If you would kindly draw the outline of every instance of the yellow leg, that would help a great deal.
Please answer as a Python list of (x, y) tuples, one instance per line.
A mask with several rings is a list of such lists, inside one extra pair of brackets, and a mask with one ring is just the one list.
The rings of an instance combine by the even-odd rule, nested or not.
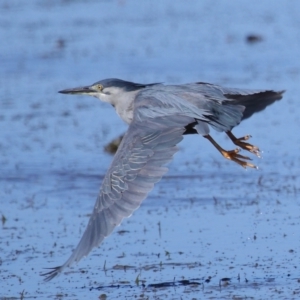
[(244, 160), (251, 160), (249, 157), (238, 154), (240, 151), (239, 147), (234, 150), (227, 151), (220, 147), (220, 145), (209, 135), (204, 135), (205, 138), (208, 139), (225, 158), (233, 161), (237, 163), (243, 167), (246, 168), (246, 167), (257, 168), (255, 165)]

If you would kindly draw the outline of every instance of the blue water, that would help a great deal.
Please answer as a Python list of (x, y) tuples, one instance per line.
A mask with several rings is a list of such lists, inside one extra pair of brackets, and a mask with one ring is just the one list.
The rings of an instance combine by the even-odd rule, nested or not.
[[(0, 300), (6, 297), (49, 298), (62, 297), (72, 299), (96, 298), (105, 293), (109, 299), (131, 299), (135, 297), (154, 299), (246, 298), (263, 299), (297, 299), (299, 294), (300, 205), (298, 176), (300, 163), (299, 108), (298, 102), (300, 71), (300, 5), (298, 1), (159, 1), (45, 1), (35, 0), (28, 2), (9, 0), (0, 4), (0, 195), (0, 215), (2, 222), (0, 244)], [(154, 82), (179, 83), (201, 81), (213, 82), (231, 87), (285, 90), (284, 99), (239, 125), (233, 132), (238, 136), (252, 134), (252, 142), (263, 150), (263, 159), (253, 158), (260, 170), (246, 170), (226, 160), (202, 137), (187, 136), (182, 142), (168, 173), (130, 219), (125, 220), (103, 244), (86, 258), (55, 280), (44, 284), (39, 275), (43, 268), (59, 265), (65, 261), (76, 245), (85, 227), (102, 179), (112, 159), (103, 149), (109, 141), (125, 131), (126, 127), (110, 106), (88, 97), (70, 97), (58, 94), (57, 90), (85, 85), (110, 76), (143, 83)], [(197, 280), (199, 285), (153, 288), (149, 284), (183, 280)], [(217, 133), (213, 137), (226, 149), (232, 147), (225, 135)], [(258, 35), (259, 41), (251, 43), (246, 41), (249, 35)], [(219, 284), (222, 278), (232, 278), (229, 285)]]

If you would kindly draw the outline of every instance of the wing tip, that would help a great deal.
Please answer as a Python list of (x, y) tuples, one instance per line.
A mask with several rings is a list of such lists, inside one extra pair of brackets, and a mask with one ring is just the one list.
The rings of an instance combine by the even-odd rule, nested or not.
[(51, 280), (55, 277), (59, 275), (61, 272), (63, 268), (63, 266), (57, 266), (59, 267), (49, 268), (43, 268), (51, 271), (43, 273), (41, 273), (40, 276), (45, 276), (43, 280), (45, 282), (47, 282)]

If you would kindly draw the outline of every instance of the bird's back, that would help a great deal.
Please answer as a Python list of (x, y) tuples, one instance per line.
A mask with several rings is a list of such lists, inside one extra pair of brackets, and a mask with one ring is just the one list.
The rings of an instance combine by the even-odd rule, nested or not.
[(284, 91), (263, 90), (252, 90), (246, 89), (228, 88), (217, 85), (201, 82), (193, 83), (178, 85), (155, 85), (147, 87), (146, 89), (141, 91), (142, 93), (151, 89), (153, 94), (160, 92), (161, 93), (165, 93), (164, 103), (170, 104), (174, 101), (174, 97), (183, 103), (187, 101), (199, 109), (203, 110), (210, 111), (215, 104), (224, 105), (245, 106), (241, 120), (248, 118), (255, 113), (263, 110), (276, 101), (281, 99)]
[(248, 118), (254, 114), (265, 109), (265, 108), (273, 103), (278, 100), (282, 99), (282, 95), (285, 91), (261, 90), (240, 89), (234, 88), (228, 88), (206, 83), (199, 82), (194, 84), (187, 84), (193, 89), (194, 89), (200, 93), (206, 98), (215, 101), (220, 101), (222, 104), (241, 105), (245, 107), (243, 114), (242, 120)]

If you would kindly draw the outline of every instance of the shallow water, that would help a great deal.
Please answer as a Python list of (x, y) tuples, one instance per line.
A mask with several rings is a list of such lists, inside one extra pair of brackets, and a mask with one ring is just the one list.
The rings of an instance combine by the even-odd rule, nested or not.
[[(295, 1), (234, 1), (230, 2), (190, 1), (185, 4), (168, 0), (154, 5), (149, 1), (32, 1), (27, 4), (12, 0), (1, 2), (0, 37), (1, 41), (0, 54), (0, 164), (0, 215), (2, 219), (0, 246), (0, 298), (37, 298), (96, 299), (101, 295), (111, 299), (199, 299), (203, 298), (218, 299), (298, 299), (300, 291), (299, 252), (300, 247), (299, 154), (299, 107), (298, 103), (300, 64), (299, 58), (300, 40), (299, 2)], [(235, 87), (250, 88), (287, 89), (284, 99), (241, 124), (234, 132), (238, 137), (250, 133), (253, 143), (263, 150), (263, 158), (253, 158), (260, 170), (246, 170), (223, 159), (207, 141), (200, 137), (188, 136), (182, 142), (169, 171), (131, 218), (125, 220), (102, 245), (79, 263), (51, 282), (44, 283), (39, 275), (43, 268), (56, 266), (64, 262), (76, 245), (85, 227), (101, 181), (113, 157), (102, 151), (108, 142), (125, 131), (126, 127), (109, 106), (87, 97), (73, 97), (57, 94), (57, 90), (91, 83), (110, 76), (140, 82), (159, 82), (180, 83), (194, 81), (207, 81)], [(233, 147), (223, 134), (212, 134), (226, 149)], [(259, 36), (258, 42), (246, 42), (249, 34)]]

